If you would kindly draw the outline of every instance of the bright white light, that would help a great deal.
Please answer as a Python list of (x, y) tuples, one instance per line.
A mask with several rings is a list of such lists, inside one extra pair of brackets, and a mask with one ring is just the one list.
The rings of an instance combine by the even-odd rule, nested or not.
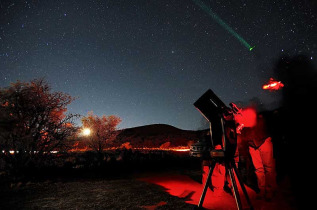
[(83, 131), (83, 135), (88, 136), (90, 135), (91, 131), (89, 128), (84, 128)]

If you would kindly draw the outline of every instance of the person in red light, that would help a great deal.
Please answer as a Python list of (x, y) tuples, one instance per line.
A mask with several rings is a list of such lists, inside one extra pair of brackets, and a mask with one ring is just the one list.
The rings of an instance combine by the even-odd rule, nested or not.
[[(225, 166), (222, 164), (217, 163), (213, 171), (212, 178), (211, 176), (212, 181), (212, 185), (210, 182), (208, 187), (213, 191), (215, 187), (216, 189), (222, 187), (225, 192), (231, 194), (229, 195), (233, 195), (232, 192), (232, 188), (230, 178), (228, 173), (226, 173)], [(210, 163), (209, 160), (203, 160), (202, 167), (202, 183), (204, 184), (207, 178), (208, 173), (209, 171), (209, 167)], [(216, 147), (217, 149), (219, 148), (220, 150), (221, 146), (220, 145), (216, 145), (220, 147)], [(237, 165), (238, 165), (237, 161), (236, 164)]]
[(257, 195), (258, 200), (264, 198), (268, 201), (272, 199), (273, 192), (275, 184), (275, 180), (274, 178), (275, 174), (274, 167), (273, 149), (272, 138), (268, 135), (266, 123), (263, 115), (256, 113), (255, 109), (249, 108), (241, 112), (243, 117), (237, 119), (239, 123), (244, 123), (245, 125), (240, 134), (241, 141), (246, 141), (249, 148), (249, 152), (255, 169), (255, 175), (256, 173), (258, 187), (260, 191)]
[[(232, 189), (230, 178), (228, 173), (226, 172), (224, 164), (221, 164), (217, 163), (213, 171), (211, 179), (212, 179), (212, 183), (210, 182), (208, 187), (213, 191), (214, 188), (218, 189), (221, 188), (227, 193), (228, 193), (233, 196)], [(209, 165), (211, 164), (211, 160), (207, 158), (202, 160), (202, 183), (204, 184), (206, 181), (209, 170)], [(239, 155), (238, 150), (237, 148), (234, 157), (234, 158), (236, 166), (238, 166), (239, 159)], [(203, 141), (208, 142), (210, 141), (210, 133), (208, 132), (205, 137)], [(222, 147), (220, 144), (216, 144), (214, 149), (222, 149)]]

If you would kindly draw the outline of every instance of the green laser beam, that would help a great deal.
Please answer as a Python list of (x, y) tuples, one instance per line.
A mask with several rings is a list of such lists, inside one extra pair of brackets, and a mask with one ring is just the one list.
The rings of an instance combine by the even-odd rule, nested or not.
[(230, 33), (236, 38), (247, 48), (251, 51), (256, 47), (254, 45), (252, 48), (250, 44), (249, 44), (237, 33), (225, 22), (216, 14), (205, 4), (202, 1), (198, 0), (193, 0), (193, 2), (197, 5), (213, 18), (216, 22)]

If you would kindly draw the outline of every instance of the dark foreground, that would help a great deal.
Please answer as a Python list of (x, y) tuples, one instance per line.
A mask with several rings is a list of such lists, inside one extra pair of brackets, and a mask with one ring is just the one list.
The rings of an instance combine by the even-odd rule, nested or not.
[[(62, 157), (54, 161), (49, 162), (58, 163), (62, 161), (62, 166), (55, 165), (44, 168), (29, 168), (13, 176), (9, 174), (0, 176), (0, 210), (5, 209), (150, 209), (193, 209), (198, 203), (203, 188), (202, 181), (201, 160), (189, 157), (187, 153), (160, 152), (154, 151), (147, 153), (130, 152), (109, 154), (101, 162), (92, 154), (76, 154), (69, 157)], [(246, 183), (248, 183), (247, 190), (252, 202), (254, 209), (270, 209), (274, 210), (289, 209), (299, 209), (290, 184), (286, 176), (278, 182), (276, 193), (271, 201), (257, 200), (254, 185), (254, 179), (247, 174), (241, 157), (241, 165), (240, 170)], [(216, 188), (213, 192), (208, 189), (204, 205), (205, 209), (236, 209), (235, 198), (222, 190), (223, 176), (220, 170), (214, 170), (212, 177), (213, 184)], [(240, 192), (244, 209), (249, 209), (241, 192)]]
[[(167, 172), (151, 173), (148, 172), (124, 177), (117, 179), (88, 178), (73, 180), (56, 180), (52, 181), (19, 183), (13, 184), (9, 187), (0, 189), (0, 209), (193, 209), (194, 205), (198, 203), (199, 197), (201, 193), (202, 186), (197, 179), (197, 172), (171, 171)], [(292, 194), (283, 182), (278, 188), (275, 196), (271, 202), (267, 202), (263, 200), (256, 200), (255, 193), (252, 189), (247, 187), (250, 196), (255, 209), (300, 209), (295, 206)], [(204, 207), (208, 209), (236, 209), (234, 198), (222, 190), (220, 186), (213, 192), (208, 190)], [(248, 208), (242, 196), (243, 203), (243, 207)]]
[(166, 209), (171, 209), (176, 207), (180, 209), (191, 209), (191, 205), (186, 203), (183, 199), (170, 195), (163, 190), (162, 187), (133, 179), (120, 179), (118, 180), (82, 180), (66, 182), (57, 182), (53, 183), (48, 181), (43, 183), (28, 183), (24, 186), (7, 191), (1, 193), (1, 202), (0, 209), (144, 209), (144, 208), (156, 205), (162, 205)]

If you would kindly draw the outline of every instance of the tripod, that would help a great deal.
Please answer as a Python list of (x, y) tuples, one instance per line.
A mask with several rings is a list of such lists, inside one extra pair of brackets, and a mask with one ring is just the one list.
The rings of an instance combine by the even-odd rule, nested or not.
[(233, 158), (229, 159), (225, 158), (225, 154), (223, 150), (213, 150), (210, 152), (211, 158), (211, 163), (209, 166), (209, 171), (207, 177), (200, 200), (198, 206), (198, 208), (202, 208), (202, 207), (209, 184), (213, 185), (212, 184), (211, 176), (215, 167), (216, 163), (224, 163), (225, 167), (226, 173), (228, 173), (231, 181), (234, 192), (234, 195), (237, 207), (238, 210), (242, 209), (242, 205), (236, 181), (234, 174), (234, 172), (243, 192), (250, 208), (251, 209), (253, 209), (252, 205), (245, 187), (241, 179), (241, 177), (239, 171), (238, 171)]

